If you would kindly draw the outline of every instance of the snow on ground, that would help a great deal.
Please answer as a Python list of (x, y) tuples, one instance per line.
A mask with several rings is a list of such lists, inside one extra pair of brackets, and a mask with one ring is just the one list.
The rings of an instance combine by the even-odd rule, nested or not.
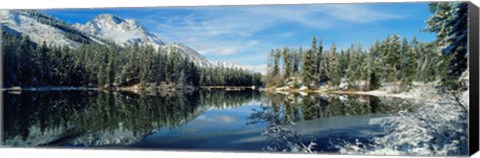
[[(400, 112), (398, 117), (391, 118), (383, 121), (381, 125), (384, 127), (386, 135), (379, 137), (373, 138), (373, 144), (363, 144), (362, 142), (348, 143), (337, 146), (342, 154), (357, 154), (380, 155), (394, 155), (439, 156), (466, 155), (468, 151), (468, 120), (467, 118), (468, 110), (465, 110), (455, 102), (451, 96), (444, 96), (440, 103), (428, 103), (421, 107), (416, 113)], [(468, 109), (468, 90), (461, 95), (467, 100), (462, 100), (462, 104)]]
[(393, 93), (394, 86), (391, 84), (384, 84), (384, 86), (377, 90), (371, 91), (361, 92), (363, 91), (354, 92), (350, 92), (356, 94), (361, 94), (377, 96), (382, 97), (393, 97), (407, 99), (414, 99), (424, 101), (430, 101), (434, 102), (439, 100), (443, 97), (441, 96), (440, 96), (435, 88), (436, 83), (434, 82), (428, 83), (414, 82), (410, 90), (405, 92), (397, 93)]
[[(433, 87), (434, 83), (427, 84), (415, 83), (413, 87), (409, 92), (396, 94), (389, 93), (388, 89), (392, 87), (388, 87), (375, 91), (365, 92), (364, 94), (383, 96), (390, 96), (404, 98), (419, 99), (425, 101), (423, 105), (415, 112), (411, 112), (403, 111), (398, 113), (398, 117), (394, 117), (382, 120), (381, 125), (385, 130), (385, 135), (373, 138), (371, 143), (367, 144), (358, 141), (353, 143), (347, 142), (332, 144), (339, 149), (340, 153), (345, 154), (389, 155), (404, 155), (427, 156), (466, 156), (468, 153), (468, 124), (469, 96), (469, 90), (464, 90), (455, 96), (451, 94), (438, 94)], [(468, 70), (462, 76), (459, 81), (468, 86)]]

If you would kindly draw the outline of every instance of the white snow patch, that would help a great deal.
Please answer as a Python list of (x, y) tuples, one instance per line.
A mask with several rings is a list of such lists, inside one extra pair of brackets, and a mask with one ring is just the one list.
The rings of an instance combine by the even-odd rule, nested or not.
[(28, 35), (33, 42), (40, 44), (45, 41), (47, 45), (49, 44), (62, 46), (65, 45), (72, 47), (78, 47), (80, 44), (67, 38), (63, 35), (63, 31), (49, 25), (43, 24), (34, 19), (27, 16), (21, 11), (17, 11), (1, 10), (0, 13), (0, 22), (1, 24), (10, 28), (18, 32)]

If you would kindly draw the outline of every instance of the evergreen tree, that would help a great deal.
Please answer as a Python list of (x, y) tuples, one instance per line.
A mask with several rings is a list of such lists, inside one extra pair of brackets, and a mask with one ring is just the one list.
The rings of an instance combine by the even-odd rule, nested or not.
[(293, 75), (298, 75), (300, 71), (300, 68), (302, 59), (302, 55), (301, 48), (297, 51), (294, 51), (293, 54), (293, 69), (292, 71)]
[(400, 53), (401, 49), (400, 47), (401, 45), (399, 41), (399, 36), (398, 34), (394, 34), (390, 39), (386, 39), (388, 40), (387, 54), (386, 57), (386, 61), (388, 64), (391, 81), (393, 82), (394, 86), (394, 92), (398, 92), (399, 91), (397, 83), (399, 78), (399, 68), (401, 64), (400, 57), (401, 59)]
[(276, 49), (274, 55), (273, 71), (272, 75), (274, 83), (277, 86), (279, 86), (279, 84), (283, 83), (280, 76), (281, 75), (280, 72), (280, 65), (279, 61), (280, 63), (281, 51), (278, 49)]
[(105, 69), (106, 77), (105, 83), (108, 84), (113, 84), (115, 81), (115, 74), (117, 70), (115, 68), (117, 64), (116, 59), (118, 55), (117, 56), (118, 50), (114, 47), (110, 48), (109, 47), (108, 54), (108, 63)]
[(328, 70), (331, 80), (330, 84), (331, 83), (334, 87), (335, 86), (341, 83), (340, 82), (341, 77), (339, 73), (339, 62), (337, 54), (337, 49), (335, 43), (333, 43), (330, 50), (329, 65), (329, 70)]
[(366, 66), (368, 78), (368, 82), (367, 89), (370, 90), (375, 90), (381, 87), (380, 75), (378, 73), (379, 66), (378, 63), (381, 63), (376, 60), (379, 58), (379, 53), (378, 51), (379, 47), (379, 43), (378, 41), (373, 45), (371, 46), (369, 52), (368, 56), (366, 60)]
[(409, 55), (411, 54), (409, 43), (406, 37), (403, 37), (402, 39), (400, 53), (400, 76), (399, 74), (401, 81), (401, 89), (404, 90), (410, 87), (412, 80), (406, 77), (410, 75), (411, 75), (409, 71), (413, 71), (414, 70), (409, 69), (408, 65), (409, 66), (413, 64), (414, 63), (410, 63), (410, 60), (408, 56)]
[(448, 33), (446, 40), (448, 42), (448, 46), (442, 49), (442, 53), (446, 56), (450, 56), (448, 63), (448, 70), (445, 78), (443, 81), (448, 88), (453, 89), (466, 88), (458, 82), (458, 80), (463, 72), (467, 69), (468, 65), (468, 53), (467, 49), (468, 27), (468, 3), (464, 2), (458, 2), (454, 4), (453, 15), (452, 19), (446, 24), (452, 28)]
[(284, 64), (284, 79), (287, 80), (288, 80), (290, 76), (291, 78), (292, 72), (292, 68), (293, 70), (292, 63), (292, 56), (293, 56), (289, 51), (288, 47), (284, 47), (282, 52)]
[[(303, 72), (302, 76), (304, 85), (311, 89), (312, 87), (313, 89), (316, 85), (316, 62), (314, 53), (314, 49), (310, 49), (309, 51), (308, 49), (304, 56), (304, 60), (302, 68), (303, 68)], [(313, 45), (312, 48), (315, 48)], [(313, 41), (312, 44), (314, 43)]]
[(417, 63), (416, 60), (418, 48), (418, 42), (415, 37), (414, 37), (412, 41), (410, 43), (410, 50), (407, 51), (405, 57), (406, 58), (404, 66), (405, 77), (405, 81), (408, 87), (411, 87), (414, 80), (415, 80)]

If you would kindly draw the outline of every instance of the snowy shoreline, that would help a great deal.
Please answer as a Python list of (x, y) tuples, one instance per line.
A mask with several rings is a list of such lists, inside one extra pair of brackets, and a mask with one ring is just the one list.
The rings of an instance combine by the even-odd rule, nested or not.
[(264, 89), (263, 91), (276, 94), (286, 94), (284, 95), (296, 94), (307, 95), (308, 93), (325, 94), (336, 94), (340, 95), (344, 94), (346, 95), (350, 94), (359, 95), (367, 95), (381, 97), (392, 97), (404, 99), (414, 99), (420, 101), (433, 102), (437, 102), (443, 99), (441, 95), (435, 87), (435, 83), (426, 83), (414, 82), (411, 89), (405, 92), (395, 93), (393, 91), (394, 87), (391, 85), (385, 85), (377, 90), (369, 91), (357, 91), (341, 90), (329, 88), (325, 88), (313, 89), (311, 90), (304, 87), (297, 89), (286, 87), (272, 87)]
[(406, 92), (396, 93), (391, 92), (392, 87), (391, 86), (387, 87), (383, 87), (377, 90), (369, 91), (334, 91), (331, 93), (344, 94), (353, 94), (368, 95), (380, 97), (392, 97), (406, 99), (412, 99), (430, 102), (437, 102), (441, 100), (442, 96), (434, 86), (434, 83), (414, 83), (412, 87), (409, 91)]

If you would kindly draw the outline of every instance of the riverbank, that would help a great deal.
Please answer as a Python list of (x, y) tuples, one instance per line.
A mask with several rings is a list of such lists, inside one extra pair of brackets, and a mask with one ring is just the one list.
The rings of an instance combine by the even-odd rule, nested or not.
[(309, 93), (324, 94), (349, 94), (368, 95), (380, 97), (392, 97), (406, 99), (412, 99), (424, 101), (429, 101), (434, 102), (439, 100), (443, 97), (441, 95), (435, 87), (436, 83), (434, 82), (427, 83), (417, 82), (413, 82), (411, 88), (407, 91), (395, 93), (394, 90), (394, 85), (390, 83), (389, 84), (385, 84), (377, 90), (370, 91), (350, 90), (342, 90), (338, 88), (323, 86), (317, 89), (309, 89), (306, 87), (295, 88), (283, 87), (272, 87), (263, 89), (263, 91), (272, 93), (289, 95), (290, 94), (298, 94), (305, 95)]
[(200, 86), (196, 87), (189, 85), (168, 84), (162, 83), (163, 84), (150, 83), (145, 84), (135, 84), (127, 86), (112, 86), (108, 85), (97, 87), (92, 87), (70, 86), (51, 86), (29, 87), (25, 87), (15, 86), (1, 89), (2, 91), (6, 91), (10, 93), (20, 93), (23, 91), (89, 91), (87, 90), (94, 91), (118, 91), (138, 93), (143, 92), (156, 92), (160, 91), (165, 92), (188, 91), (192, 91), (198, 89), (204, 89), (208, 90), (219, 89), (229, 91), (240, 91), (250, 89), (254, 90), (257, 89), (255, 86)]
[(344, 94), (351, 94), (370, 95), (380, 97), (392, 97), (406, 99), (412, 99), (426, 101), (434, 102), (439, 101), (442, 97), (442, 96), (435, 87), (436, 83), (433, 82), (429, 83), (414, 82), (411, 88), (407, 91), (397, 93), (393, 92), (394, 87), (390, 85), (388, 86), (383, 86), (380, 88), (376, 90), (370, 91), (331, 91), (331, 93)]

